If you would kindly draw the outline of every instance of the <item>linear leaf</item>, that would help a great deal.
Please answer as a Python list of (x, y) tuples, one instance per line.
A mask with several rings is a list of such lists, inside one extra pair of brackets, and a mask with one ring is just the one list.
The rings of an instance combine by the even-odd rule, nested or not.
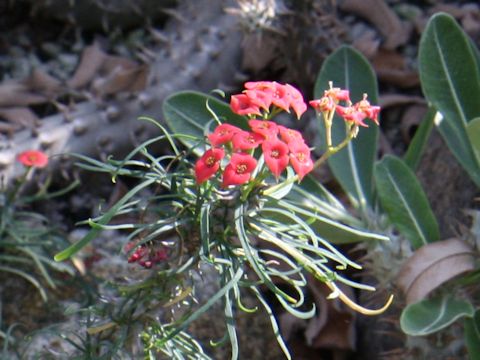
[(474, 118), (480, 116), (480, 103), (478, 99), (480, 95), (480, 76), (476, 56), (470, 40), (453, 18), (449, 15), (439, 12), (430, 19), (420, 41), (419, 52), (419, 67), (422, 89), (426, 97), (443, 116), (443, 120), (436, 123), (439, 130), (453, 154), (469, 174), (476, 184), (480, 186), (480, 167), (474, 154), (467, 136), (466, 127), (469, 121)]
[[(378, 127), (372, 125), (367, 128), (361, 128), (357, 137), (349, 143), (345, 149), (334, 155), (328, 161), (329, 165), (336, 178), (357, 207), (364, 208), (373, 205), (373, 193), (372, 189), (373, 169), (377, 149)], [(351, 99), (355, 102), (361, 100), (366, 92), (371, 103), (376, 105), (378, 94), (376, 78), (372, 69), (367, 60), (359, 52), (348, 46), (342, 46), (325, 60), (316, 81), (314, 93), (315, 98), (320, 98), (328, 87), (329, 80), (333, 82), (333, 86), (349, 89)], [(335, 115), (332, 128), (332, 139), (335, 145), (345, 138), (346, 131), (344, 120)], [(319, 128), (323, 131), (323, 121)]]
[(412, 170), (400, 159), (394, 156), (388, 155), (383, 158), (375, 167), (375, 179), (380, 202), (388, 217), (391, 222), (410, 242), (412, 246), (416, 249), (430, 242), (439, 240), (439, 231), (437, 222), (430, 207), (428, 200)]
[(467, 126), (467, 134), (468, 136), (476, 157), (480, 164), (480, 117), (477, 117), (469, 122)]
[(424, 150), (427, 145), (432, 129), (433, 129), (435, 116), (437, 112), (435, 108), (430, 107), (425, 115), (412, 140), (409, 145), (404, 157), (405, 163), (413, 170), (415, 170), (419, 164)]
[(464, 326), (464, 330), (465, 334), (464, 336), (466, 345), (468, 350), (469, 358), (471, 360), (480, 360), (480, 310), (477, 310), (472, 318), (465, 318)]
[(400, 319), (400, 323), (402, 331), (411, 336), (422, 336), (434, 333), (448, 326), (460, 318), (465, 316), (470, 318), (474, 316), (474, 308), (470, 302), (448, 296), (443, 296), (425, 300), (409, 305), (403, 310)]

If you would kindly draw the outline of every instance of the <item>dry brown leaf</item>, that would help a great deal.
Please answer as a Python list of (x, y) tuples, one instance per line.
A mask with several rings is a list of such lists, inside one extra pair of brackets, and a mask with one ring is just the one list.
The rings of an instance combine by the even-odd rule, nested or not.
[(379, 80), (402, 88), (407, 88), (419, 86), (419, 77), (417, 72), (408, 68), (405, 57), (396, 51), (381, 49), (376, 53), (374, 58), (371, 61)]
[(106, 77), (100, 78), (93, 82), (92, 87), (93, 92), (98, 96), (105, 96), (125, 91), (130, 92), (137, 92), (146, 88), (149, 68), (145, 65), (140, 65), (134, 68), (126, 68), (118, 67), (109, 73)]
[(361, 1), (355, 0), (342, 0), (339, 4), (341, 10), (355, 14), (366, 19), (376, 27), (380, 33), (384, 36), (385, 40), (382, 46), (386, 49), (394, 49), (401, 45), (407, 43), (411, 33), (412, 28), (411, 24), (402, 22), (393, 10), (391, 10), (384, 0), (365, 0)]
[(76, 89), (83, 88), (94, 79), (104, 62), (107, 56), (106, 53), (101, 50), (97, 42), (94, 42), (93, 45), (87, 47), (83, 50), (81, 58), (76, 70), (72, 78), (67, 81), (67, 85), (71, 88)]
[[(356, 341), (355, 322), (355, 313), (338, 299), (326, 299), (331, 292), (328, 287), (312, 278), (308, 279), (308, 286), (314, 297), (317, 308), (317, 315), (309, 321), (305, 334), (307, 344), (315, 348), (319, 348), (349, 350), (354, 350)], [(351, 288), (339, 284), (339, 287), (349, 296), (354, 297)]]
[(401, 106), (409, 104), (413, 104), (426, 105), (426, 100), (422, 97), (413, 95), (397, 94), (387, 94), (379, 96), (379, 104), (383, 110), (384, 109), (394, 106)]
[(429, 293), (447, 281), (463, 273), (474, 270), (474, 254), (470, 245), (466, 242), (456, 238), (430, 243), (417, 250), (403, 265), (398, 275), (397, 282), (399, 286), (405, 294), (407, 304), (419, 301), (426, 297)]
[(420, 124), (424, 117), (428, 109), (426, 105), (415, 104), (407, 107), (402, 116), (401, 124), (400, 129), (403, 139), (406, 144), (409, 144), (416, 130)]
[(364, 31), (355, 38), (352, 43), (352, 46), (362, 53), (366, 58), (370, 59), (374, 58), (376, 55), (380, 45), (380, 40), (378, 37), (378, 33), (372, 29), (369, 29)]
[(34, 69), (29, 77), (23, 81), (33, 92), (42, 94), (48, 97), (54, 97), (60, 91), (61, 87), (61, 82), (57, 79), (42, 71), (38, 69)]
[(274, 61), (277, 54), (275, 50), (275, 40), (273, 37), (265, 36), (260, 37), (257, 33), (246, 34), (242, 43), (242, 47), (248, 51), (243, 51), (242, 65), (242, 69), (256, 73), (266, 68)]
[(21, 107), (35, 104), (39, 104), (47, 102), (48, 100), (46, 96), (42, 95), (32, 92), (28, 86), (22, 82), (13, 80), (11, 81), (6, 81), (0, 84), (0, 107)]
[(37, 126), (39, 119), (29, 108), (25, 107), (15, 107), (11, 108), (0, 108), (0, 118), (8, 121), (11, 123), (20, 125), (20, 128), (25, 127), (29, 128), (33, 128)]

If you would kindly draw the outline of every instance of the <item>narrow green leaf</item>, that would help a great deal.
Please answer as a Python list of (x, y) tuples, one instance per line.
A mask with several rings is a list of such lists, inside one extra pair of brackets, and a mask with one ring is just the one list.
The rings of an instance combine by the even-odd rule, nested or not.
[(464, 322), (465, 342), (467, 347), (470, 360), (480, 360), (480, 310), (477, 310), (472, 318), (465, 318)]
[(470, 302), (448, 296), (443, 297), (437, 297), (433, 299), (426, 299), (419, 302), (408, 305), (403, 311), (400, 318), (400, 323), (402, 331), (411, 336), (422, 336), (434, 333), (450, 325), (458, 319), (462, 317), (474, 317), (474, 308)]
[[(376, 157), (378, 133), (378, 126), (371, 125), (367, 128), (361, 128), (357, 137), (349, 143), (346, 148), (331, 157), (328, 161), (330, 168), (338, 181), (357, 207), (363, 209), (368, 206), (373, 207), (373, 192), (372, 188), (373, 176), (373, 165)], [(320, 98), (328, 87), (329, 80), (333, 82), (333, 86), (348, 89), (353, 103), (361, 100), (364, 93), (368, 94), (369, 101), (373, 104), (377, 103), (378, 94), (376, 78), (372, 69), (367, 60), (359, 52), (348, 46), (342, 46), (325, 60), (316, 81), (314, 93), (315, 98)], [(345, 138), (346, 131), (344, 120), (335, 115), (332, 128), (332, 141), (337, 144)], [(323, 130), (323, 119), (319, 128)]]
[(432, 130), (434, 126), (434, 119), (437, 112), (435, 108), (430, 107), (425, 115), (412, 140), (409, 145), (407, 150), (404, 156), (404, 160), (407, 165), (413, 170), (417, 168), (419, 164), (425, 148), (426, 147)]
[[(120, 208), (133, 196), (138, 192), (145, 188), (154, 183), (158, 179), (152, 178), (141, 183), (131, 190), (125, 195), (109, 210), (101, 217), (97, 223), (101, 225), (109, 224), (108, 223), (117, 213)], [(54, 256), (54, 261), (63, 261), (69, 258), (79, 251), (96, 237), (101, 230), (101, 226), (96, 226), (89, 231), (83, 238), (78, 241), (62, 251), (58, 253)]]
[[(168, 126), (174, 134), (180, 134), (189, 135), (199, 139), (204, 138), (206, 126), (216, 118), (209, 110), (213, 111), (218, 118), (223, 122), (227, 122), (236, 126), (243, 127), (247, 125), (245, 118), (232, 112), (228, 104), (212, 96), (198, 92), (192, 91), (184, 91), (173, 94), (164, 100), (163, 107), (163, 113)], [(179, 138), (188, 148), (194, 145), (198, 142), (187, 138)]]
[(430, 242), (439, 240), (439, 228), (435, 217), (431, 209), (427, 198), (421, 186), (413, 172), (402, 160), (394, 156), (388, 155), (383, 158), (375, 167), (375, 179), (381, 205), (387, 214), (390, 221), (410, 242), (412, 246), (416, 249)]
[(480, 163), (480, 117), (477, 117), (469, 122), (467, 126), (467, 134), (473, 149), (478, 162)]
[(430, 19), (420, 41), (419, 52), (419, 67), (421, 83), (424, 94), (431, 103), (444, 117), (436, 124), (451, 151), (476, 183), (480, 186), (480, 167), (475, 157), (466, 133), (466, 126), (471, 119), (480, 116), (480, 103), (478, 99), (480, 95), (480, 76), (475, 52), (470, 40), (452, 16), (442, 13), (437, 13)]

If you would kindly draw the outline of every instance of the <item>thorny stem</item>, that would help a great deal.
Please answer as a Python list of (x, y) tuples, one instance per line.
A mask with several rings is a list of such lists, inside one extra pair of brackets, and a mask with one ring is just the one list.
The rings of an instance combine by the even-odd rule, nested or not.
[(329, 280), (325, 281), (328, 278), (326, 273), (316, 266), (314, 262), (313, 262), (300, 251), (268, 233), (263, 230), (254, 224), (250, 224), (259, 232), (259, 236), (263, 239), (277, 246), (294, 258), (301, 265), (315, 276), (315, 278), (322, 280), (325, 284), (332, 292), (329, 298), (339, 298), (345, 305), (358, 312), (365, 315), (377, 315), (383, 313), (391, 304), (393, 300), (393, 295), (390, 295), (386, 303), (383, 307), (374, 310), (366, 308), (356, 303), (352, 300), (344, 293), (340, 289), (335, 283)]

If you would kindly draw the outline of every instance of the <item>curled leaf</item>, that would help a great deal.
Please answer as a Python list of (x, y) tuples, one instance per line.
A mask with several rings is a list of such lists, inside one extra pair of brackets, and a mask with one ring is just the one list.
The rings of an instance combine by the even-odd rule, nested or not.
[(398, 284), (405, 294), (407, 303), (410, 304), (422, 300), (432, 291), (447, 281), (462, 273), (474, 270), (474, 254), (472, 249), (469, 244), (453, 237), (452, 239), (436, 242), (425, 245), (416, 251), (413, 256), (406, 261), (400, 270), (397, 281)]

